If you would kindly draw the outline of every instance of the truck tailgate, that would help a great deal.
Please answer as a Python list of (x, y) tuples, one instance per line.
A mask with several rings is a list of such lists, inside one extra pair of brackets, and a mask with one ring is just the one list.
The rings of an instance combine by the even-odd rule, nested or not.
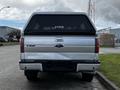
[(83, 59), (81, 60), (87, 59), (91, 59), (91, 60), (95, 59), (95, 37), (91, 36), (83, 37), (85, 36), (25, 36), (24, 39), (25, 57), (25, 59), (45, 59), (49, 60), (47, 59), (57, 60), (55, 59), (60, 60), (78, 60)]

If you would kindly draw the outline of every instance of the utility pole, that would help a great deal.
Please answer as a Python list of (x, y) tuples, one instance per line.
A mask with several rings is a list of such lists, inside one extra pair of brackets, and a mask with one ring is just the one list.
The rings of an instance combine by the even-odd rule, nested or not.
[(91, 5), (91, 0), (89, 0), (88, 7), (88, 16), (90, 17)]
[(95, 24), (95, 1), (91, 0), (89, 0), (88, 5), (88, 15), (93, 21)]

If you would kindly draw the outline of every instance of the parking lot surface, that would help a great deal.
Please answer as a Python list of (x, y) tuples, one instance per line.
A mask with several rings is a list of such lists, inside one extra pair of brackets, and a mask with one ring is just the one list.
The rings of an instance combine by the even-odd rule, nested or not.
[(65, 74), (61, 73), (54, 73), (56, 74), (50, 73), (39, 73), (39, 80), (36, 82), (28, 82), (24, 75), (23, 71), (19, 70), (19, 58), (20, 60), (19, 51), (19, 46), (17, 45), (13, 46), (8, 46), (0, 47), (0, 90), (106, 90), (99, 82), (96, 78), (91, 82), (87, 82), (81, 81), (81, 77), (80, 73), (74, 74), (76, 73), (69, 73)]

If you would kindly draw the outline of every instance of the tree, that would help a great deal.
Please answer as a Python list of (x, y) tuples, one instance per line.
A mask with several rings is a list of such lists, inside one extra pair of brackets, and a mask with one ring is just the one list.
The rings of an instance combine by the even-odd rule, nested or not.
[(13, 31), (12, 31), (6, 35), (10, 36), (9, 37), (9, 41), (13, 41), (13, 38), (16, 37), (16, 38), (19, 43), (19, 40), (21, 36), (21, 31), (19, 30), (15, 30)]

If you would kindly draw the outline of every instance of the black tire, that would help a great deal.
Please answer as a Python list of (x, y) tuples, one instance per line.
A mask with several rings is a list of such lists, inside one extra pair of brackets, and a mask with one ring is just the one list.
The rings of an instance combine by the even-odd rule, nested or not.
[(93, 80), (94, 74), (92, 73), (82, 73), (82, 80), (84, 81), (91, 82)]
[(38, 71), (34, 70), (25, 70), (24, 73), (28, 81), (37, 81), (38, 79), (37, 74), (38, 76)]

